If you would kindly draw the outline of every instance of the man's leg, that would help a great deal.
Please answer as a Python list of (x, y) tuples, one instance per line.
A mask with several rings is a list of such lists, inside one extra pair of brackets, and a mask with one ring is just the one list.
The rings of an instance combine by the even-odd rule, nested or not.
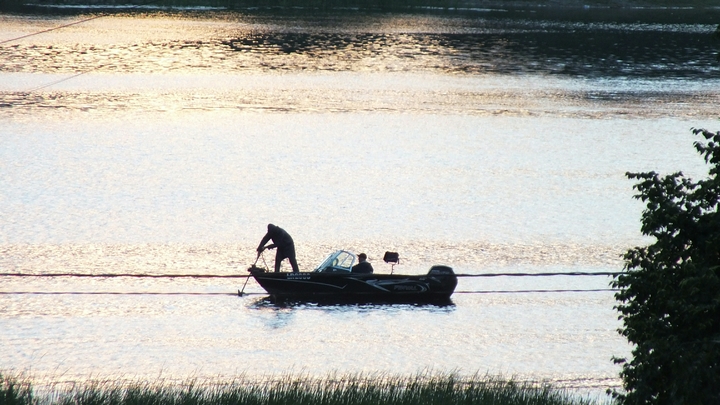
[(299, 271), (298, 265), (293, 251), (293, 254), (290, 256), (288, 258), (292, 267), (294, 273), (298, 273)]
[(294, 244), (292, 244), (285, 249), (284, 250), (284, 256), (288, 258), (294, 273), (298, 273), (299, 271), (298, 264), (297, 264), (295, 251)]
[(275, 272), (279, 272), (281, 267), (282, 260), (284, 259), (283, 255), (282, 255), (280, 250), (279, 249), (276, 253), (275, 260)]

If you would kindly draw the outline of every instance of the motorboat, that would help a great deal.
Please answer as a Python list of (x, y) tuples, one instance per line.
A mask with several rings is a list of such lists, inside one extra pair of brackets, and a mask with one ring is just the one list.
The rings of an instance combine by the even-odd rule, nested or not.
[(433, 265), (425, 275), (403, 275), (394, 273), (394, 265), (399, 262), (399, 255), (394, 252), (385, 252), (384, 260), (392, 265), (391, 273), (361, 273), (353, 272), (353, 266), (357, 261), (357, 256), (348, 250), (338, 250), (328, 255), (312, 272), (272, 272), (267, 269), (253, 265), (248, 270), (257, 283), (268, 293), (273, 301), (296, 300), (323, 302), (331, 301), (346, 302), (400, 302), (419, 303), (448, 301), (453, 293), (457, 284), (457, 278), (452, 268), (444, 265)]

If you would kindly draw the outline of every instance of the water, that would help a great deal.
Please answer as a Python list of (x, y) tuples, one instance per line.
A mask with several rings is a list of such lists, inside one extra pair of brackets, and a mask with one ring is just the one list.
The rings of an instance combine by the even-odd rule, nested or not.
[[(461, 274), (620, 271), (625, 249), (648, 242), (638, 231), (642, 204), (634, 200), (627, 171), (683, 172), (692, 177), (704, 176), (705, 168), (692, 146), (691, 126), (717, 130), (720, 76), (710, 15), (688, 21), (666, 10), (610, 20), (591, 11), (581, 15), (505, 10), (468, 13), (277, 15), (220, 12), (114, 14), (0, 45), (0, 271), (39, 275), (0, 278), (0, 369), (27, 372), (53, 380), (230, 378), (298, 372), (321, 376), (334, 372), (410, 374), (428, 370), (513, 376), (596, 394), (620, 385), (611, 356), (628, 356), (630, 347), (619, 335), (612, 291), (507, 293), (520, 290), (607, 290), (609, 277), (522, 277), (462, 278), (450, 306), (361, 306), (272, 305), (252, 281), (238, 298), (244, 278), (41, 277), (41, 273), (184, 275), (240, 275), (250, 265), (268, 221), (282, 226), (295, 237), (300, 268), (311, 269), (331, 250), (342, 248), (366, 252), (378, 273), (391, 271), (380, 259), (386, 250), (401, 252), (397, 272), (419, 274), (435, 263), (448, 264)], [(0, 41), (81, 20), (85, 15), (0, 15)]]

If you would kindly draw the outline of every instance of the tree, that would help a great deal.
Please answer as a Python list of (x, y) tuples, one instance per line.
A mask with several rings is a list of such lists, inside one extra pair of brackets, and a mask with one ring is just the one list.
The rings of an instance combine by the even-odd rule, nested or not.
[(611, 285), (619, 290), (615, 296), (618, 303), (615, 307), (623, 324), (619, 331), (634, 347), (631, 360), (615, 358), (616, 363), (623, 364), (621, 374), (625, 393), (613, 393), (623, 405), (656, 404), (692, 405), (697, 404), (720, 404), (720, 216), (718, 209), (720, 202), (720, 132), (714, 133), (701, 129), (692, 129), (693, 134), (703, 136), (706, 142), (696, 140), (694, 147), (710, 167), (708, 177), (695, 183), (680, 172), (661, 177), (656, 172), (626, 173), (627, 178), (639, 180), (633, 187), (638, 192), (634, 197), (644, 202), (646, 207), (642, 214), (641, 230), (644, 235), (654, 237), (655, 243), (648, 246), (631, 249), (624, 255), (624, 271), (614, 277)]

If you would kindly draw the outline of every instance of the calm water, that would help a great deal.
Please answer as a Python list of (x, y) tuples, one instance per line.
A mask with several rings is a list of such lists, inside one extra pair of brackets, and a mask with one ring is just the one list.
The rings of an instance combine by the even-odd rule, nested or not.
[[(435, 263), (447, 264), (462, 274), (591, 271), (620, 271), (623, 250), (647, 242), (638, 232), (642, 205), (635, 201), (625, 171), (683, 172), (697, 178), (706, 170), (692, 147), (692, 126), (718, 130), (717, 106), (720, 101), (720, 67), (715, 58), (720, 42), (711, 40), (712, 24), (701, 19), (689, 22), (662, 12), (610, 21), (589, 12), (580, 16), (487, 11), (468, 14), (273, 16), (223, 12), (115, 14), (0, 45), (0, 272), (239, 275), (254, 261), (254, 249), (271, 221), (294, 235), (300, 268), (311, 269), (330, 251), (339, 248), (367, 252), (378, 273), (391, 271), (380, 259), (387, 249), (401, 252), (397, 272), (422, 273)], [(610, 357), (627, 355), (630, 347), (619, 336), (612, 292), (507, 293), (519, 290), (607, 289), (608, 277), (530, 277), (462, 278), (450, 306), (272, 306), (252, 281), (245, 288), (252, 295), (237, 297), (243, 278), (60, 278), (0, 276), (0, 370), (17, 370), (56, 380), (99, 378), (221, 378), (298, 373), (322, 376), (333, 372), (410, 374), (428, 370), (513, 376), (596, 393), (620, 385)], [(28, 16), (0, 14), (0, 42), (76, 21), (89, 16)]]

